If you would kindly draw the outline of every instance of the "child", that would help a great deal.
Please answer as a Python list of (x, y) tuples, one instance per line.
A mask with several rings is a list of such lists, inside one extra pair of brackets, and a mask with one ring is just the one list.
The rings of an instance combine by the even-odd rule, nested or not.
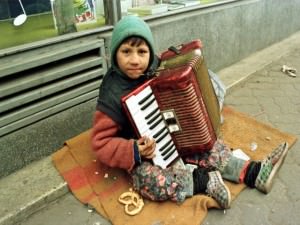
[(170, 200), (180, 202), (193, 195), (200, 193), (207, 193), (216, 200), (221, 208), (229, 208), (231, 201), (230, 191), (223, 182), (222, 177), (231, 181), (242, 182), (263, 192), (268, 193), (271, 187), (273, 178), (284, 159), (288, 149), (287, 143), (280, 144), (263, 162), (245, 161), (233, 156), (230, 149), (219, 139), (209, 152), (195, 155), (184, 158), (185, 162), (192, 163), (199, 166), (192, 171), (171, 167), (163, 169), (150, 163), (154, 155), (155, 141), (147, 136), (137, 139), (121, 105), (121, 97), (125, 95), (141, 84), (148, 78), (147, 74), (152, 74), (159, 65), (159, 60), (154, 51), (154, 42), (150, 28), (142, 19), (134, 16), (127, 16), (117, 23), (112, 34), (111, 47), (111, 65), (101, 84), (92, 133), (92, 148), (101, 162), (111, 167), (116, 167), (124, 169), (131, 175), (134, 187), (140, 194), (146, 198), (156, 201)]

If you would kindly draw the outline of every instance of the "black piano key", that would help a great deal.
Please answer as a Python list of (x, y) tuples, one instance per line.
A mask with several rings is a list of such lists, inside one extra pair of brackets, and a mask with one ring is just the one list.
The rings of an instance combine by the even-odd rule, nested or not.
[(146, 123), (149, 125), (151, 125), (155, 120), (161, 116), (161, 114), (159, 113), (156, 115)]
[(157, 139), (156, 142), (158, 143), (165, 138), (168, 134), (168, 130), (166, 130), (162, 135), (162, 136)]
[(165, 160), (166, 160), (172, 156), (176, 151), (175, 147), (169, 154), (162, 158)]
[(148, 95), (147, 95), (137, 103), (140, 105), (142, 105), (146, 100), (150, 98), (153, 94), (151, 91)]
[(146, 114), (145, 118), (147, 121), (151, 116), (152, 118), (152, 114), (153, 116), (158, 110), (159, 112), (159, 108), (158, 107), (156, 108), (147, 115)]
[(154, 139), (158, 137), (163, 131), (167, 130), (166, 126), (165, 128), (164, 126), (163, 128), (158, 131), (158, 132), (153, 135), (153, 137)]
[(152, 130), (156, 127), (157, 127), (158, 124), (163, 121), (163, 119), (161, 116), (160, 119), (155, 122), (155, 123), (148, 128), (151, 130)]
[(172, 139), (171, 139), (157, 150), (160, 152), (162, 152), (168, 145), (172, 143)]
[(155, 100), (154, 96), (153, 99), (152, 99), (146, 104), (142, 107), (141, 106), (141, 110), (144, 110), (150, 106)]
[(165, 156), (174, 146), (174, 144), (171, 145), (160, 154), (163, 156)]

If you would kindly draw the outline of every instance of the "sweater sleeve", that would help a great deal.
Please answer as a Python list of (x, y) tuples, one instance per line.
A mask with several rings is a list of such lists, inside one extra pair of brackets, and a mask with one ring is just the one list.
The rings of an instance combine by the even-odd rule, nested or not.
[(130, 171), (134, 168), (136, 158), (137, 158), (135, 150), (135, 144), (133, 139), (128, 140), (117, 136), (120, 128), (118, 124), (104, 113), (100, 111), (96, 111), (94, 115), (94, 119), (92, 131), (92, 148), (96, 155), (99, 160), (103, 163), (111, 167), (115, 167), (124, 169)]

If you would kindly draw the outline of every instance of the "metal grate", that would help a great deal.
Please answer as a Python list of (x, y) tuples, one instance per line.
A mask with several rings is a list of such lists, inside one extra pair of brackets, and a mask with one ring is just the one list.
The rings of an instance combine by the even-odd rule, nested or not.
[(107, 69), (105, 58), (104, 39), (74, 39), (43, 46), (25, 51), (16, 52), (12, 54), (2, 55), (0, 61), (0, 136), (2, 136), (47, 117), (71, 107), (94, 98), (98, 95), (98, 90), (101, 80)]

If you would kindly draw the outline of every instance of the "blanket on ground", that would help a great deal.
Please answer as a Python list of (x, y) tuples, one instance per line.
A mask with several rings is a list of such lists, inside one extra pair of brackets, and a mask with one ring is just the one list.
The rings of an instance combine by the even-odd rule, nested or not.
[[(196, 195), (179, 204), (170, 201), (162, 202), (152, 202), (144, 199), (145, 205), (139, 215), (131, 216), (125, 214), (123, 205), (118, 202), (119, 196), (124, 192), (129, 190), (132, 186), (126, 173), (122, 170), (110, 168), (98, 162), (95, 158), (90, 146), (90, 130), (87, 131), (65, 142), (65, 144), (61, 149), (54, 153), (52, 157), (54, 164), (59, 172), (67, 182), (70, 189), (75, 196), (83, 203), (94, 207), (96, 211), (109, 220), (115, 225), (151, 225), (155, 224), (168, 225), (200, 225), (210, 208), (219, 208), (214, 199), (204, 195)], [(224, 107), (223, 111), (223, 115), (225, 119), (221, 129), (222, 139), (233, 149), (240, 148), (249, 156), (254, 160), (258, 160), (262, 159), (274, 148), (283, 141), (287, 141), (290, 147), (296, 142), (297, 138), (293, 135), (279, 130), (271, 126), (258, 121), (254, 118), (229, 107)], [(226, 182), (231, 192), (233, 200), (245, 188), (245, 184), (235, 184)], [(258, 148), (254, 151), (251, 151), (251, 143), (256, 143)]]

